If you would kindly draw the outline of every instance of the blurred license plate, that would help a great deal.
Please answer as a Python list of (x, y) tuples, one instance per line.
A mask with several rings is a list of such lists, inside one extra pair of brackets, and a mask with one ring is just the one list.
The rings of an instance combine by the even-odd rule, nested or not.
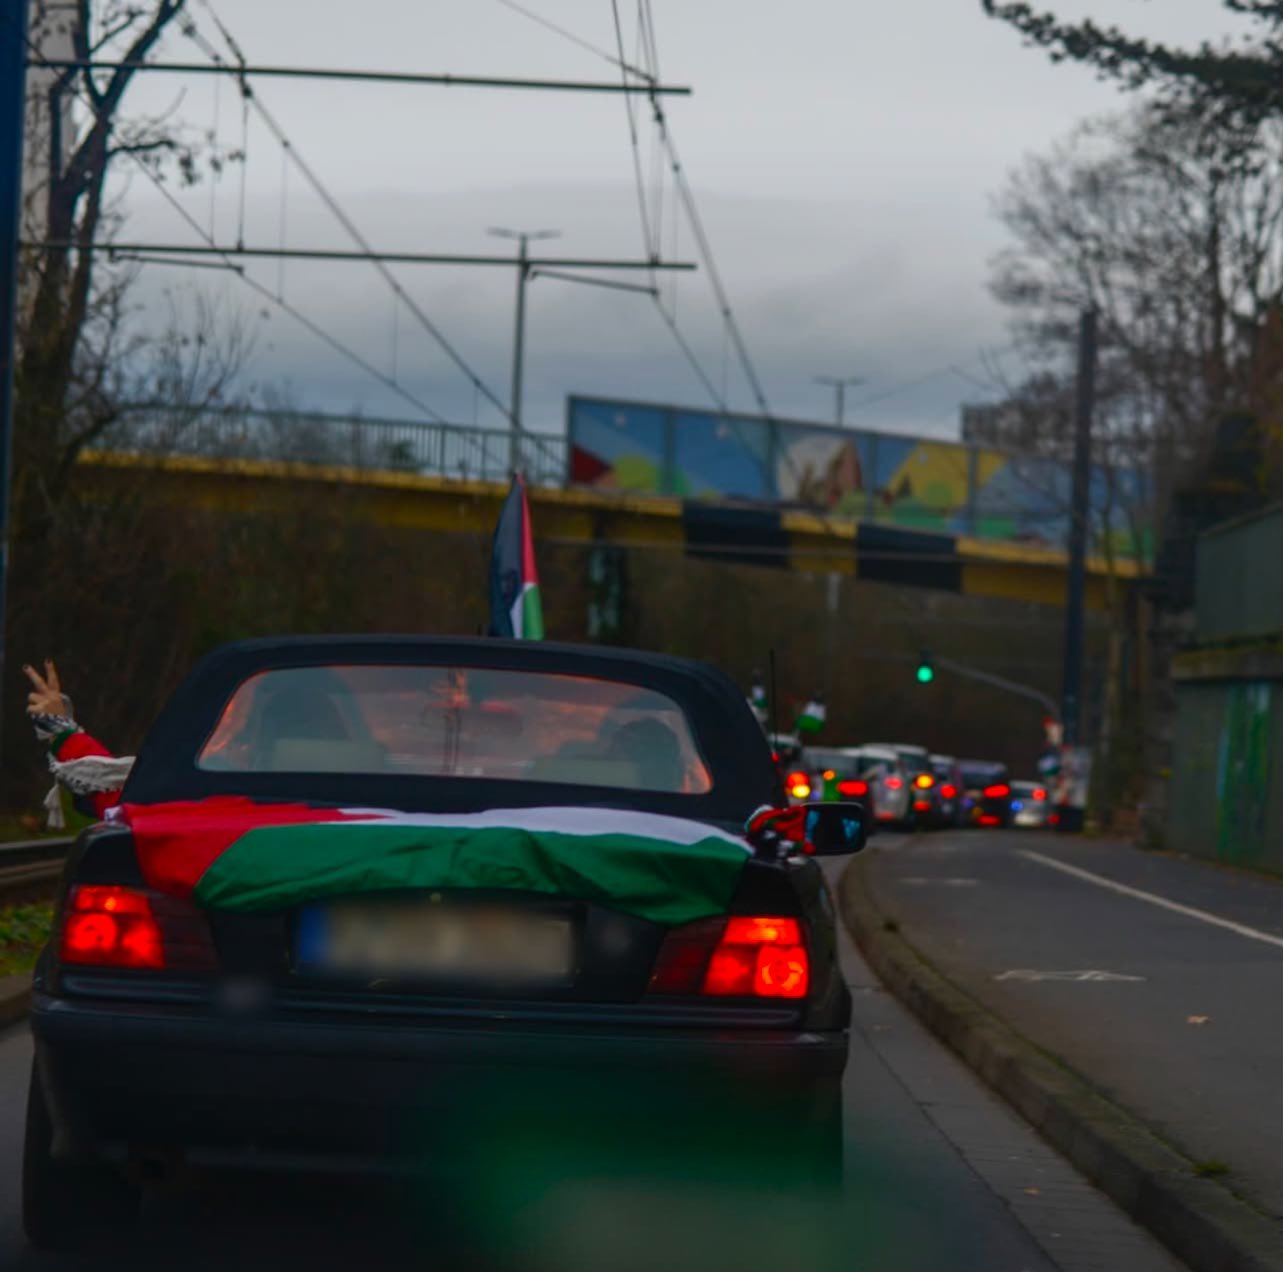
[(408, 906), (353, 903), (310, 907), (300, 913), (296, 936), (296, 964), (306, 969), (345, 974), (539, 982), (565, 981), (572, 973), (573, 929), (569, 918), (497, 908), (451, 907), (431, 904)]

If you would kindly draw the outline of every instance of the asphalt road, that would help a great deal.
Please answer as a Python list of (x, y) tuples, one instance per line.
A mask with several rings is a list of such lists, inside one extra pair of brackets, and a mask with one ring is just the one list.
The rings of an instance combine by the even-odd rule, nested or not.
[[(66, 1269), (262, 1269), (498, 1267), (556, 1272), (696, 1272), (794, 1270), (814, 1272), (1106, 1272), (1178, 1272), (1180, 1265), (1087, 1184), (884, 992), (844, 936), (844, 961), (855, 1002), (851, 1056), (845, 1082), (847, 1173), (841, 1200), (824, 1202), (772, 1188), (755, 1195), (710, 1195), (699, 1190), (652, 1188), (621, 1194), (592, 1189), (550, 1196), (532, 1209), (513, 1214), (496, 1200), (478, 1196), (468, 1215), (432, 1196), (417, 1197), (414, 1222), (407, 1222), (405, 1206), (350, 1181), (206, 1175), (148, 1196), (139, 1236), (125, 1245), (69, 1256), (36, 1255), (25, 1246), (19, 1226), (19, 1168), (30, 1040), (21, 1025), (0, 1036), (0, 1268), (60, 1272)], [(770, 1178), (771, 1145), (764, 1144), (764, 1168)]]
[(1072, 839), (1042, 832), (961, 831), (908, 837), (882, 836), (863, 864), (881, 906), (900, 922), (903, 935), (944, 972), (1040, 1046), (1058, 1055), (1193, 1159), (1215, 1170), (1225, 1166), (1227, 1183), (1270, 1213), (1279, 1215), (1281, 1190), (1281, 891), (1276, 881), (1210, 864), (1137, 850), (1121, 842)]

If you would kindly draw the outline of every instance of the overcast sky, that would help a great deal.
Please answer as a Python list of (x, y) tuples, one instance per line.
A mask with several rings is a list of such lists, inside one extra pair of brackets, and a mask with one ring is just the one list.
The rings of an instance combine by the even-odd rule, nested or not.
[[(1007, 345), (1003, 313), (986, 293), (987, 261), (1004, 243), (988, 201), (1021, 156), (1045, 148), (1085, 116), (1122, 108), (1125, 98), (1078, 66), (1056, 66), (966, 0), (652, 0), (663, 80), (693, 88), (693, 96), (667, 100), (667, 115), (772, 411), (797, 418), (832, 418), (833, 392), (813, 382), (816, 375), (863, 375), (866, 383), (849, 391), (848, 423), (946, 437), (956, 435), (959, 402), (986, 396), (984, 361)], [(566, 255), (643, 256), (625, 106), (620, 96), (259, 80), (256, 91), (371, 242), (389, 250), (466, 253), (506, 249), (485, 227), (560, 228)], [(252, 63), (613, 80), (610, 64), (492, 0), (216, 0), (213, 7)], [(559, 428), (568, 392), (705, 405), (710, 401), (647, 297), (540, 278), (529, 289), (525, 415), (532, 428)], [(452, 421), (501, 423), (470, 386), (365, 264), (258, 264), (253, 273), (414, 394)], [(278, 312), (270, 311), (230, 276), (147, 266), (138, 295), (158, 314), (162, 288), (220, 290), (259, 332), (250, 376), (261, 385), (285, 386), (298, 405), (404, 416), (415, 409)], [(509, 399), (514, 271), (397, 266), (401, 283), (502, 400)], [(1189, 43), (1227, 29), (1218, 0), (1056, 0), (1059, 13), (1119, 21), (1138, 33)], [(240, 106), (231, 83), (153, 75), (134, 88), (130, 109), (171, 109), (196, 132), (215, 128), (222, 147), (241, 146)], [(677, 284), (676, 315), (710, 376), (738, 410), (754, 403), (725, 346), (706, 278), (695, 274)], [(247, 244), (276, 246), (281, 238), (282, 153), (261, 125), (250, 123), (243, 232)], [(294, 171), (285, 183), (285, 240), (291, 247), (352, 246)], [(125, 237), (191, 243), (196, 237), (143, 179), (128, 182)], [(220, 243), (236, 240), (242, 179), (238, 171), (179, 197)], [(610, 0), (522, 0), (527, 6), (602, 48), (615, 45)], [(629, 57), (635, 52), (636, 4), (620, 0)], [(200, 50), (176, 32), (164, 52), (191, 61)], [(208, 8), (194, 2), (192, 17), (218, 43)], [(678, 258), (695, 258), (685, 224), (675, 236)], [(670, 192), (665, 191), (664, 252), (673, 248)]]

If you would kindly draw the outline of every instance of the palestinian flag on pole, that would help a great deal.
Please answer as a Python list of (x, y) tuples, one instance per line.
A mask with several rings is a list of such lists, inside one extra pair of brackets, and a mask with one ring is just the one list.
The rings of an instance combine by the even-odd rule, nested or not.
[(795, 726), (797, 731), (801, 733), (814, 733), (819, 732), (825, 722), (826, 712), (823, 700), (817, 695), (805, 705), (797, 718)]
[(523, 478), (515, 472), (497, 522), (492, 544), (490, 575), (490, 614), (489, 635), (498, 637), (538, 640), (544, 637), (542, 608), (534, 552), (529, 510)]
[(203, 908), (248, 913), (279, 912), (320, 900), (388, 890), (497, 889), (539, 892), (596, 902), (667, 926), (725, 913), (751, 851), (745, 838), (681, 818), (601, 808), (563, 807), (491, 810), (472, 814), (407, 814), (382, 810), (344, 810), (295, 804), (259, 804), (238, 795), (204, 800), (124, 807), (144, 878), (156, 890), (192, 899)]

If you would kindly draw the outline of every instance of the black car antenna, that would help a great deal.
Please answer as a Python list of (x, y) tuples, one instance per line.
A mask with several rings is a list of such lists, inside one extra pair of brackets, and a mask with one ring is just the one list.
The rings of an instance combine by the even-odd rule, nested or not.
[(776, 657), (774, 647), (769, 649), (768, 663), (769, 667), (769, 726), (771, 734), (771, 748), (773, 752), (777, 751), (778, 723), (776, 664)]

